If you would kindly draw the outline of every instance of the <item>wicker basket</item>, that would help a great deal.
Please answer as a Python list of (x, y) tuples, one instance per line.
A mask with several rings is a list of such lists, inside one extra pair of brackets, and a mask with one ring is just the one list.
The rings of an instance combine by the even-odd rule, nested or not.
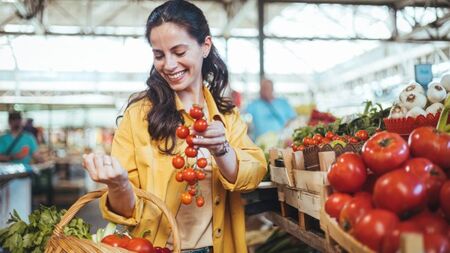
[(345, 147), (339, 144), (338, 144), (333, 147), (329, 144), (326, 144), (321, 147), (317, 146), (306, 147), (303, 152), (304, 157), (305, 169), (313, 171), (320, 171), (319, 152), (334, 151), (337, 157), (343, 153), (348, 152), (354, 152), (359, 153), (361, 150), (364, 142), (360, 142), (355, 144), (349, 142)]
[[(87, 252), (91, 253), (94, 252), (108, 253), (106, 252), (119, 253), (132, 253), (125, 249), (112, 247), (102, 243), (94, 243), (93, 241), (85, 239), (81, 239), (71, 236), (66, 236), (63, 232), (64, 228), (82, 207), (89, 202), (102, 196), (107, 190), (105, 189), (91, 192), (83, 196), (74, 203), (61, 219), (61, 221), (56, 225), (52, 236), (47, 244), (45, 252), (50, 253)], [(153, 203), (160, 208), (166, 217), (167, 217), (173, 231), (174, 245), (173, 253), (179, 253), (181, 248), (181, 243), (179, 233), (175, 219), (166, 206), (165, 203), (156, 196), (152, 194), (139, 189), (134, 189), (137, 196)]]

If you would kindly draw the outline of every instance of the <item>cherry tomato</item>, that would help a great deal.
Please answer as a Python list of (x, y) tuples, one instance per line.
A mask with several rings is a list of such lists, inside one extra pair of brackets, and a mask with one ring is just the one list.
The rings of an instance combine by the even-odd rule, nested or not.
[(181, 194), (181, 202), (186, 205), (188, 205), (192, 203), (192, 195), (187, 192), (185, 192)]
[(197, 193), (197, 188), (194, 186), (190, 186), (188, 190), (188, 193), (193, 196), (195, 196)]
[(433, 234), (437, 233), (438, 234), (447, 235), (448, 231), (448, 225), (444, 219), (440, 216), (427, 211), (425, 211), (411, 218), (410, 220), (416, 223), (422, 230), (425, 234)]
[(125, 235), (112, 234), (105, 237), (101, 240), (101, 242), (109, 245), (115, 247), (120, 247), (125, 248), (128, 244), (131, 238)]
[(382, 248), (381, 252), (386, 253), (396, 253), (399, 248), (400, 244), (400, 237), (402, 233), (415, 233), (422, 234), (422, 231), (418, 225), (411, 221), (406, 221), (398, 224), (394, 230), (388, 232), (385, 236), (382, 241)]
[(206, 175), (204, 171), (198, 170), (196, 172), (197, 179), (200, 180), (204, 180), (206, 177)]
[(339, 192), (346, 193), (353, 193), (359, 191), (366, 180), (367, 174), (366, 168), (361, 158), (358, 154), (350, 152), (346, 152), (338, 157), (336, 161), (332, 166), (327, 176), (329, 182), (334, 189)]
[(207, 121), (204, 119), (197, 119), (194, 123), (194, 130), (198, 132), (203, 132), (207, 129), (208, 125)]
[(331, 139), (326, 137), (322, 139), (321, 144), (327, 144), (331, 142)]
[(445, 170), (450, 170), (450, 135), (445, 133), (441, 133), (432, 127), (421, 127), (412, 131), (409, 137), (408, 141), (411, 151), (412, 155), (416, 157), (423, 157), (428, 159), (439, 166)]
[(446, 253), (450, 252), (450, 244), (446, 237), (440, 234), (425, 234), (424, 236), (424, 240), (425, 252), (430, 253)]
[(151, 242), (144, 238), (131, 238), (126, 248), (128, 250), (133, 251), (139, 253), (155, 253), (153, 246)]
[(308, 146), (313, 145), (313, 139), (310, 137), (305, 137), (303, 140), (303, 145)]
[(327, 133), (325, 135), (326, 138), (331, 139), (336, 135), (332, 132), (331, 131), (327, 131)]
[(205, 158), (199, 158), (196, 163), (198, 164), (196, 165), (200, 168), (205, 168), (207, 165), (207, 159)]
[(194, 168), (186, 168), (183, 172), (183, 180), (187, 182), (191, 182), (195, 180), (196, 178), (196, 174), (194, 170), (192, 169)]
[(176, 134), (178, 138), (185, 139), (189, 134), (189, 128), (183, 125), (179, 125), (181, 126), (178, 126), (176, 130)]
[(412, 174), (405, 171), (406, 170), (399, 169), (387, 173), (383, 175), (376, 181), (374, 189), (373, 198), (376, 207), (385, 209), (393, 212), (401, 216), (410, 214), (416, 212), (425, 207), (426, 203), (426, 189), (424, 183), (418, 178)]
[(184, 158), (179, 155), (176, 155), (176, 156), (172, 158), (172, 163), (173, 167), (177, 168), (178, 169), (182, 168), (183, 166), (184, 168), (185, 162)]
[[(443, 212), (447, 219), (448, 220), (450, 221), (450, 180), (447, 180), (443, 185), (441, 188), (440, 193), (440, 202), (441, 208)], [(449, 236), (450, 234), (450, 229), (449, 231)]]
[(181, 182), (183, 182), (183, 172), (181, 171), (177, 171), (176, 174), (176, 178), (175, 176), (176, 181)]
[(312, 137), (314, 138), (312, 139), (317, 141), (317, 143), (321, 143), (321, 142), (324, 137), (320, 134), (316, 134)]
[(429, 207), (434, 210), (437, 209), (439, 202), (439, 193), (442, 186), (445, 182), (447, 178), (446, 174), (441, 168), (434, 164), (429, 160), (425, 158), (414, 158), (407, 161), (404, 165), (405, 170), (411, 173), (419, 178), (425, 185), (427, 194), (428, 204)]
[(409, 150), (408, 146), (406, 142), (400, 135), (396, 133), (392, 133), (384, 131), (377, 133), (370, 138), (364, 145), (362, 149), (362, 157), (365, 163), (375, 174), (380, 175), (393, 170), (397, 168), (405, 161), (409, 158)]
[(383, 237), (390, 231), (394, 229), (398, 225), (399, 221), (398, 217), (392, 212), (386, 210), (380, 209), (372, 209), (357, 222), (354, 229), (354, 235), (357, 240), (366, 245), (370, 248), (378, 252), (380, 251)]
[(185, 153), (187, 157), (192, 157), (190, 158), (196, 157), (198, 152), (197, 149), (193, 148), (195, 147), (189, 147), (189, 146), (185, 149)]
[(198, 207), (202, 207), (204, 204), (204, 200), (203, 196), (198, 196), (196, 199), (196, 204)]
[(336, 193), (331, 194), (327, 199), (325, 203), (325, 211), (332, 217), (338, 219), (342, 208), (353, 198), (349, 195), (344, 193), (340, 193), (336, 192)]
[(355, 144), (360, 142), (359, 141), (358, 139), (354, 137), (351, 137), (348, 139), (349, 143)]
[(190, 116), (195, 119), (201, 119), (204, 115), (204, 114), (201, 107), (195, 105), (190, 109), (189, 114)]
[(368, 132), (365, 130), (358, 130), (355, 134), (354, 136), (360, 140), (365, 141), (368, 139)]
[(193, 135), (188, 135), (186, 138), (186, 143), (187, 143), (189, 147), (193, 147), (194, 146), (193, 139), (197, 136)]
[(373, 209), (372, 197), (370, 193), (364, 192), (360, 192), (355, 195), (342, 209), (339, 218), (339, 225), (346, 231), (353, 234), (353, 230), (357, 222), (369, 211)]

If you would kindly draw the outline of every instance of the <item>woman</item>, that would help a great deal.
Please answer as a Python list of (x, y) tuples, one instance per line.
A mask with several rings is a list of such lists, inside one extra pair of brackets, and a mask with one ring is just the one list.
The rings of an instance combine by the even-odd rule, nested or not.
[[(147, 82), (148, 89), (139, 96), (130, 101), (114, 138), (111, 157), (91, 154), (84, 157), (85, 166), (94, 181), (107, 184), (109, 191), (101, 200), (102, 213), (105, 219), (134, 227), (132, 231), (134, 235), (144, 235), (157, 246), (172, 245), (169, 225), (159, 209), (153, 205), (136, 198), (132, 188), (140, 188), (153, 193), (162, 199), (176, 218), (180, 230), (182, 251), (191, 252), (213, 252), (217, 253), (246, 252), (244, 212), (239, 192), (255, 189), (266, 173), (266, 163), (262, 151), (248, 139), (246, 125), (241, 121), (239, 113), (230, 100), (222, 96), (228, 84), (228, 71), (213, 44), (207, 22), (201, 10), (187, 1), (168, 1), (155, 9), (148, 18), (146, 28), (146, 36), (153, 50), (154, 64)], [(175, 180), (175, 170), (171, 163), (173, 155), (182, 153), (186, 147), (185, 141), (176, 137), (175, 130), (181, 124), (193, 126), (193, 118), (189, 116), (189, 109), (195, 104), (202, 105), (209, 124), (205, 132), (195, 134), (199, 137), (194, 139), (194, 144), (209, 161), (206, 180), (202, 181), (202, 193), (205, 198), (205, 205), (200, 208), (194, 205), (181, 205), (180, 196), (186, 187), (186, 182), (180, 183)]]

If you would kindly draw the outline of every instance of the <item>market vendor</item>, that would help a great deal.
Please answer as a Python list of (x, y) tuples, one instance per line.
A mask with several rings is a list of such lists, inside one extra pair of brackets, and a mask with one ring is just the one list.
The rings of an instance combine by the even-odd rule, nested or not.
[[(114, 137), (111, 156), (95, 154), (85, 155), (83, 163), (93, 181), (107, 184), (109, 191), (101, 200), (101, 207), (104, 218), (115, 222), (133, 227), (132, 234), (138, 236), (143, 234), (157, 246), (172, 246), (173, 242), (169, 223), (158, 208), (150, 203), (144, 203), (133, 193), (133, 188), (141, 188), (154, 194), (163, 200), (176, 219), (181, 237), (181, 249), (187, 252), (246, 253), (244, 210), (239, 192), (255, 189), (266, 173), (266, 162), (262, 151), (248, 138), (246, 124), (242, 121), (238, 110), (229, 99), (222, 95), (229, 85), (227, 68), (214, 46), (209, 27), (204, 15), (200, 9), (187, 1), (168, 1), (155, 9), (148, 17), (145, 34), (153, 50), (153, 65), (147, 80), (148, 89), (132, 97)], [(198, 136), (192, 140), (194, 147), (202, 158), (206, 158), (205, 179), (200, 181), (204, 202), (199, 208), (196, 204), (182, 205), (180, 197), (188, 186), (186, 182), (181, 183), (176, 180), (177, 171), (172, 165), (172, 158), (177, 154), (183, 154), (187, 145), (184, 140), (176, 137), (176, 129), (181, 125), (192, 127), (195, 119), (188, 113), (194, 105), (200, 105), (209, 125), (203, 133), (190, 129), (190, 133)]]

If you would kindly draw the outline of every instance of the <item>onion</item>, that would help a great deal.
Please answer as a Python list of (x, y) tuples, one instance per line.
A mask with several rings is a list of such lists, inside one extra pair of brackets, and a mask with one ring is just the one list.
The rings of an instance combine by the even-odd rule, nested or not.
[(425, 90), (424, 89), (421, 85), (413, 81), (411, 83), (406, 86), (403, 90), (404, 91), (409, 93), (412, 92), (416, 92), (414, 93), (418, 92), (424, 94), (425, 94)]
[(443, 74), (442, 78), (441, 76), (441, 82), (440, 80), (441, 85), (445, 88), (447, 92), (450, 92), (450, 72)]
[(415, 118), (421, 115), (426, 116), (426, 111), (419, 107), (415, 107), (413, 108), (407, 112), (406, 117), (406, 118), (410, 117)]
[(428, 99), (431, 103), (435, 103), (443, 101), (446, 97), (447, 94), (446, 91), (443, 86), (436, 82), (433, 82), (428, 85), (427, 95)]
[(404, 118), (407, 112), (407, 109), (399, 104), (395, 104), (391, 107), (390, 111), (389, 118), (395, 119), (400, 118)]
[(427, 98), (423, 94), (419, 93), (410, 93), (406, 98), (405, 96), (404, 101), (401, 101), (406, 109), (410, 110), (415, 107), (425, 108), (427, 102)]
[(434, 115), (437, 113), (442, 111), (443, 107), (444, 107), (442, 103), (435, 103), (426, 108), (426, 113), (428, 114), (430, 113)]

